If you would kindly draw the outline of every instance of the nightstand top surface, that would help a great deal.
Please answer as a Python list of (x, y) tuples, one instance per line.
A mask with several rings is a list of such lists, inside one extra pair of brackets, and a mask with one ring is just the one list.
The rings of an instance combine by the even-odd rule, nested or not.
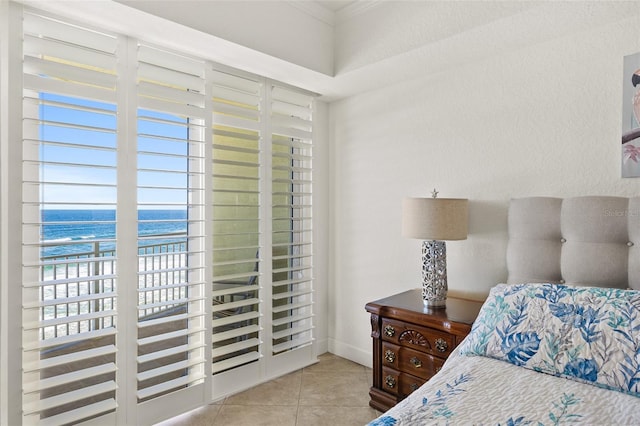
[(472, 324), (478, 314), (483, 302), (447, 296), (446, 308), (431, 308), (424, 306), (420, 288), (406, 291), (392, 296), (368, 303), (366, 306), (366, 310), (372, 313), (381, 314), (386, 314), (382, 311), (399, 310), (423, 314), (440, 319), (446, 322), (455, 322), (465, 324)]

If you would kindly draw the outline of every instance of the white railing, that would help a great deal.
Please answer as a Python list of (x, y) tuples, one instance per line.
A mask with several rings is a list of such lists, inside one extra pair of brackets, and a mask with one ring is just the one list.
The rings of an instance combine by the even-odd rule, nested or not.
[[(41, 321), (54, 320), (50, 326), (43, 326), (40, 330), (40, 340), (49, 339), (115, 326), (116, 294), (116, 258), (114, 249), (100, 249), (100, 242), (82, 242), (93, 249), (82, 252), (70, 254), (45, 256), (41, 258), (41, 283), (40, 298), (42, 305), (40, 316)], [(145, 235), (154, 240), (171, 240), (166, 242), (154, 243), (141, 243), (138, 248), (138, 279), (139, 301), (139, 321), (151, 315), (158, 316), (182, 303), (171, 304), (166, 302), (186, 299), (186, 286), (175, 284), (186, 283), (187, 265), (187, 233)], [(79, 243), (75, 241), (44, 243), (43, 248)], [(78, 317), (77, 321), (54, 321), (57, 319)], [(97, 312), (105, 315), (89, 315)]]

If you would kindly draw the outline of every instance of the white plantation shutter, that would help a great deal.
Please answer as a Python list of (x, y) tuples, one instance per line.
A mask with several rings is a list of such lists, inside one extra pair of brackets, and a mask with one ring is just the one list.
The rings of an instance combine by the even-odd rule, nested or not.
[[(2, 122), (22, 145), (20, 150), (4, 149), (10, 158), (2, 189), (18, 200), (13, 188), (22, 190), (21, 201), (8, 219), (10, 231), (2, 240), (11, 252), (6, 264), (21, 264), (1, 285), (21, 281), (20, 289), (4, 293), (20, 299), (8, 312), (21, 320), (5, 326), (10, 330), (6, 340), (15, 347), (6, 363), (22, 383), (3, 382), (1, 392), (14, 385), (19, 397), (10, 392), (9, 419), (28, 424), (152, 424), (313, 363), (312, 224), (312, 97), (304, 92), (263, 78), (126, 37), (48, 15), (12, 2), (9, 7), (17, 35), (9, 39), (10, 48), (0, 52), (23, 95), (21, 111), (0, 116)], [(20, 102), (20, 93), (11, 91), (8, 95)]]
[(138, 400), (143, 401), (202, 382), (204, 378), (204, 252), (204, 161), (205, 83), (203, 62), (141, 44), (138, 49), (138, 173), (138, 254), (139, 258), (138, 295), (138, 351), (137, 366)]
[(261, 83), (254, 79), (232, 75), (215, 69), (212, 74), (213, 118), (213, 235), (212, 338), (213, 342), (212, 365), (215, 374), (258, 360), (262, 355), (260, 335), (259, 265), (260, 257), (260, 193), (261, 189), (260, 170), (261, 131)]
[[(113, 212), (116, 206), (116, 53), (119, 40), (114, 36), (67, 24), (27, 12), (24, 16), (23, 229), (23, 414), (27, 423), (64, 424), (101, 415), (116, 409), (116, 344), (118, 319), (116, 289), (117, 254), (114, 243), (116, 223)], [(74, 217), (62, 212), (69, 209), (81, 210)], [(65, 228), (82, 232), (65, 235)]]
[(272, 174), (272, 335), (273, 353), (277, 354), (308, 345), (313, 341), (312, 251), (312, 97), (278, 85), (271, 85)]

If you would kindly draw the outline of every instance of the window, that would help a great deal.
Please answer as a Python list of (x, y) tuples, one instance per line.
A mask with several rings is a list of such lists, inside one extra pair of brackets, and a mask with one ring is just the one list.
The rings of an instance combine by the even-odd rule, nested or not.
[(22, 403), (9, 418), (22, 415), (23, 423), (64, 424), (96, 419), (118, 423), (152, 423), (313, 362), (312, 208), (312, 96), (298, 89), (122, 36), (53, 18), (32, 10), (23, 12), (23, 104), (21, 174), (11, 183), (22, 186), (22, 247), (14, 247), (22, 260), (22, 350), (18, 368), (22, 369)]

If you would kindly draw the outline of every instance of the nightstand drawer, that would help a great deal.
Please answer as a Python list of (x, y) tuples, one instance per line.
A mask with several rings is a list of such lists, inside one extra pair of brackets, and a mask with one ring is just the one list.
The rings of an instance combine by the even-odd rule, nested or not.
[(383, 390), (387, 392), (395, 395), (399, 395), (400, 383), (400, 373), (393, 369), (386, 367), (382, 367), (382, 386)]
[(422, 327), (409, 323), (388, 319), (382, 319), (382, 331), (381, 335), (383, 340), (403, 346), (408, 347), (427, 352), (438, 357), (445, 358), (451, 353), (455, 346), (455, 336), (430, 328)]
[(383, 357), (382, 361), (385, 366), (390, 367), (401, 372), (405, 372), (423, 379), (428, 379), (434, 375), (444, 364), (444, 360), (433, 356), (423, 352), (400, 346), (387, 342), (383, 342)]
[(390, 367), (399, 370), (400, 351), (401, 347), (397, 345), (386, 342), (383, 342), (382, 347), (382, 355), (383, 353), (382, 361), (382, 365)]
[(401, 348), (400, 353), (400, 371), (425, 379), (431, 378), (441, 368), (445, 361), (443, 360), (421, 352), (406, 348)]
[(400, 373), (400, 380), (399, 391), (401, 396), (405, 397), (412, 393), (413, 391), (417, 390), (420, 386), (426, 382), (426, 380), (404, 373)]
[(394, 369), (386, 367), (382, 367), (382, 386), (384, 391), (398, 396), (403, 398), (410, 394), (426, 382), (426, 380), (406, 373), (400, 372)]

